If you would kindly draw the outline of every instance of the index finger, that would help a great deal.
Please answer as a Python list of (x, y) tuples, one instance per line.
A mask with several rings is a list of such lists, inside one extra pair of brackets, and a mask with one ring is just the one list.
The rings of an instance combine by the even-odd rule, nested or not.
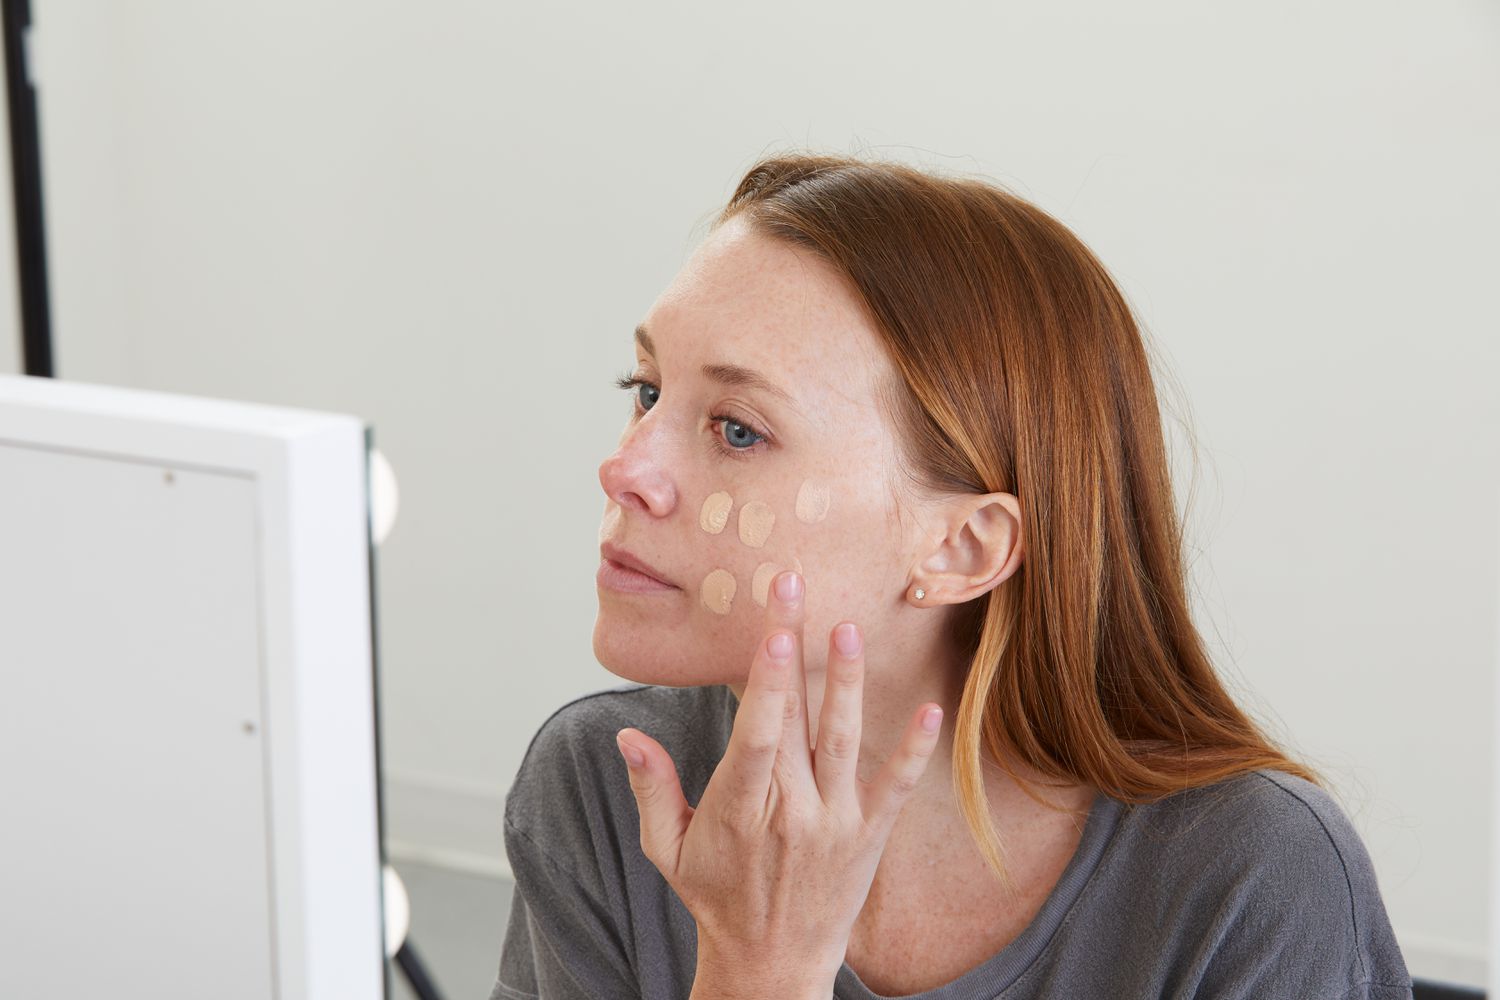
[(781, 734), (782, 763), (786, 780), (794, 787), (799, 785), (804, 789), (816, 789), (813, 770), (803, 646), (803, 627), (805, 615), (805, 582), (798, 571), (784, 571), (774, 578), (768, 592), (767, 617), (773, 625), (791, 634), (793, 640), (786, 710), (787, 718)]
[(727, 749), (715, 774), (726, 773), (732, 796), (763, 803), (768, 796), (776, 755), (782, 739), (787, 695), (790, 688), (791, 672), (788, 659), (772, 657), (769, 644), (784, 631), (767, 635), (757, 646), (744, 694), (737, 709)]

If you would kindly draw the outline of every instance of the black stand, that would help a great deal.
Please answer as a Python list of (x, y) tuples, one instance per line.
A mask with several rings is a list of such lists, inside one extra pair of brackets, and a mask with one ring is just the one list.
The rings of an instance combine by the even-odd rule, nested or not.
[(441, 995), (428, 975), (423, 964), (419, 959), (408, 939), (395, 954), (396, 962), (419, 1000), (441, 1000)]
[(56, 377), (51, 337), (42, 202), (40, 148), (36, 94), (31, 78), (27, 39), (31, 21), (29, 0), (3, 0), (4, 52), (16, 230), (24, 367), (26, 375)]

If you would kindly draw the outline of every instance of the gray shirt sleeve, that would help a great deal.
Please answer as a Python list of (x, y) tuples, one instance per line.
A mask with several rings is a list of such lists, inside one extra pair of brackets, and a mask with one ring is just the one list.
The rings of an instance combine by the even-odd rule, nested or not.
[(533, 951), (531, 920), (529, 910), (518, 891), (513, 893), (507, 926), (502, 945), (498, 975), (489, 1000), (536, 1000), (539, 996), (537, 958)]
[(1410, 981), (1394, 963), (1377, 965), (1361, 959), (1367, 948), (1357, 940), (1363, 932), (1361, 922), (1384, 923), (1386, 914), (1376, 901), (1356, 901), (1353, 906), (1347, 886), (1330, 882), (1327, 868), (1308, 866), (1307, 880), (1296, 886), (1292, 873), (1303, 859), (1292, 859), (1291, 869), (1249, 884), (1229, 898), (1232, 911), (1212, 932), (1220, 939), (1209, 957), (1201, 980), (1193, 994), (1194, 1000), (1258, 1000), (1269, 997), (1302, 997), (1326, 1000), (1408, 1000), (1412, 995)]
[(538, 843), (507, 821), (505, 837), (509, 859), (517, 877), (497, 978), (489, 1000), (625, 1000), (639, 996), (634, 976), (606, 908), (572, 876), (548, 857)]
[(1346, 813), (1320, 788), (1285, 774), (1263, 772), (1260, 780), (1279, 787), (1284, 796), (1259, 806), (1258, 815), (1275, 817), (1275, 822), (1256, 824), (1249, 815), (1222, 830), (1234, 857), (1257, 860), (1242, 867), (1225, 856), (1219, 870), (1227, 875), (1218, 911), (1204, 930), (1205, 966), (1194, 1000), (1249, 1000), (1266, 997), (1303, 997), (1333, 1000), (1410, 1000), (1412, 986), (1381, 898), (1370, 856)]
[(728, 689), (659, 687), (629, 684), (583, 696), (558, 709), (535, 733), (504, 804), (504, 847), (516, 883), (492, 1000), (633, 1000), (676, 1000), (689, 995), (696, 965), (696, 927), (691, 915), (641, 850), (637, 805), (614, 736), (625, 725), (639, 726), (671, 752), (690, 803), (696, 800), (720, 758), (730, 720), (726, 718)]

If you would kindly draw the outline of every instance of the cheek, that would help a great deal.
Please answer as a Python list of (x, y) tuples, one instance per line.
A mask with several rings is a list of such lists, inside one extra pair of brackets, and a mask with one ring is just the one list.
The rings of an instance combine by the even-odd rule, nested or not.
[(807, 478), (799, 487), (795, 502), (795, 515), (798, 521), (807, 524), (816, 524), (826, 519), (831, 503), (831, 488), (826, 482)]
[(780, 571), (791, 570), (804, 574), (810, 597), (820, 591), (827, 572), (827, 582), (840, 590), (848, 583), (832, 568), (837, 554), (871, 541), (868, 530), (860, 528), (869, 512), (841, 508), (838, 488), (825, 479), (808, 478), (765, 489), (717, 490), (703, 497), (696, 513), (699, 536), (706, 556), (697, 589), (697, 609), (716, 617), (764, 616), (771, 581)]
[(789, 569), (803, 572), (803, 566), (796, 554), (805, 541), (789, 505), (778, 502), (782, 490), (762, 498), (747, 490), (737, 496), (729, 491), (717, 491), (704, 498), (698, 512), (698, 527), (707, 557), (704, 564), (705, 572), (698, 585), (698, 608), (719, 617), (755, 612), (765, 609), (770, 581), (777, 572)]

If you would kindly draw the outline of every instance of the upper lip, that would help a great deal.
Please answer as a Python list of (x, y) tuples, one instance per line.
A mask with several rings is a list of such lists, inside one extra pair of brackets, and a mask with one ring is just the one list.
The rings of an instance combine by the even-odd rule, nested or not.
[(654, 567), (625, 550), (606, 542), (600, 546), (601, 554), (609, 560), (673, 586), (676, 586)]

